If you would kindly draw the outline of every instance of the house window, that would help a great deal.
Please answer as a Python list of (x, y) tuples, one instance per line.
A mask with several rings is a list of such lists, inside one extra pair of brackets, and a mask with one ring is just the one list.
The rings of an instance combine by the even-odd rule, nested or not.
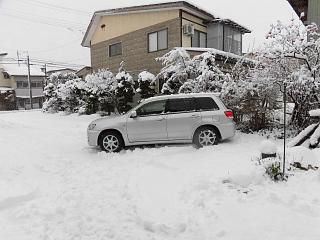
[(191, 40), (192, 42), (192, 47), (196, 47), (205, 48), (207, 47), (207, 34), (205, 32), (197, 31), (199, 30), (194, 30), (194, 35), (193, 35)]
[(115, 44), (109, 45), (109, 57), (118, 56), (118, 55), (122, 55), (122, 43), (120, 42), (121, 43), (117, 43)]
[(242, 46), (242, 37), (240, 31), (237, 30), (228, 26), (225, 26), (224, 35), (224, 51), (230, 52), (233, 53), (238, 54), (240, 55), (242, 51), (241, 44)]
[(148, 50), (149, 52), (153, 52), (167, 49), (168, 47), (168, 29), (165, 29), (160, 31), (151, 33), (148, 34)]
[(17, 81), (17, 88), (28, 88), (29, 87), (28, 82), (24, 81)]

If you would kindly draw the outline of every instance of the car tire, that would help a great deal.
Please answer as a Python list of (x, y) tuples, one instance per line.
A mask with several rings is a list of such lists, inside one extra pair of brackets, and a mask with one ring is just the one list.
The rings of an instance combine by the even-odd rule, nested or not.
[(116, 152), (120, 152), (124, 147), (124, 142), (122, 137), (119, 133), (110, 131), (111, 132), (103, 132), (99, 138), (99, 145), (101, 149), (102, 150), (109, 153)]
[(210, 146), (217, 145), (219, 141), (219, 135), (216, 129), (212, 127), (202, 127), (198, 129), (197, 130), (194, 135), (193, 142), (196, 147), (201, 148), (206, 146)]

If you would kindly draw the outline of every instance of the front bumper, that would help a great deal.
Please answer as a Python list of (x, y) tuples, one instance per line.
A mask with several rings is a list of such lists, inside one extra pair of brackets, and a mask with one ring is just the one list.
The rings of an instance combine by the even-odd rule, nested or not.
[(87, 130), (87, 137), (88, 145), (91, 146), (98, 146), (98, 139), (100, 132), (101, 131)]

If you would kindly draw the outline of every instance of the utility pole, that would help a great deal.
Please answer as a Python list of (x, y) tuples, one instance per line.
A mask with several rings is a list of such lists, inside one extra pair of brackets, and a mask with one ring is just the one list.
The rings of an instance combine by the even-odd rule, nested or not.
[(33, 109), (32, 96), (32, 86), (31, 82), (30, 69), (30, 62), (29, 55), (27, 55), (27, 59), (28, 73), (28, 78), (29, 92), (29, 96), (31, 107), (31, 109)]
[(47, 66), (45, 63), (44, 68), (44, 72), (45, 76), (44, 80), (43, 89), (44, 91), (44, 87), (47, 86)]

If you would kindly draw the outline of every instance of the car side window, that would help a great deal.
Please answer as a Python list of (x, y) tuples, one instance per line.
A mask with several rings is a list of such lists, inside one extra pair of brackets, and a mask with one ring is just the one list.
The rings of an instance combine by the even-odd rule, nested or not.
[(196, 109), (195, 103), (193, 98), (179, 98), (175, 99), (169, 99), (167, 104), (166, 111), (167, 112), (175, 113), (182, 112), (186, 112), (195, 111)]
[(196, 98), (196, 103), (198, 112), (199, 111), (214, 111), (219, 110), (219, 108), (215, 101), (210, 97), (198, 97), (200, 98)]
[(156, 101), (148, 103), (145, 104), (136, 110), (138, 116), (159, 115), (158, 114), (164, 113), (165, 110), (166, 100), (159, 100), (161, 101)]

